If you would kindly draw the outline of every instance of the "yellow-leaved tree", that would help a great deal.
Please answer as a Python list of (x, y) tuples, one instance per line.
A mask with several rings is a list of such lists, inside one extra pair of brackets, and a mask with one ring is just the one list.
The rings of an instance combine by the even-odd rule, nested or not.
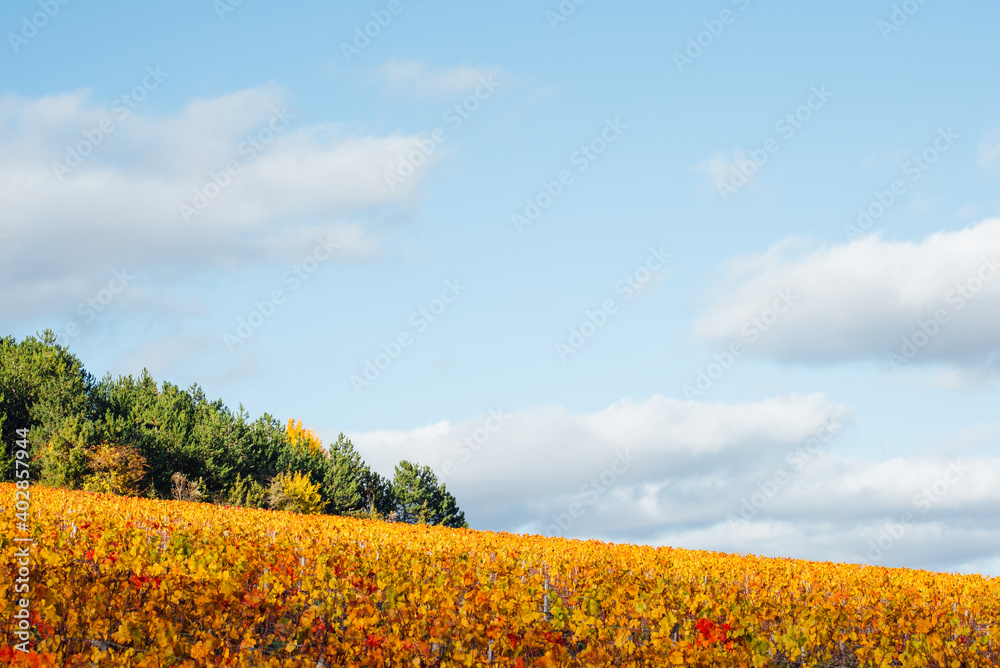
[(321, 440), (312, 430), (303, 428), (302, 420), (296, 421), (290, 417), (286, 430), (286, 437), (289, 443), (307, 452), (325, 456), (325, 452)]
[(324, 503), (319, 492), (320, 483), (312, 483), (309, 476), (297, 471), (293, 474), (286, 472), (276, 477), (269, 488), (269, 499), (271, 507), (277, 510), (282, 510), (307, 514), (318, 514), (322, 512)]
[(83, 486), (85, 490), (122, 495), (136, 495), (139, 491), (139, 485), (146, 473), (148, 467), (145, 459), (138, 449), (130, 445), (114, 445), (103, 442), (88, 452), (89, 467), (93, 473), (86, 478)]

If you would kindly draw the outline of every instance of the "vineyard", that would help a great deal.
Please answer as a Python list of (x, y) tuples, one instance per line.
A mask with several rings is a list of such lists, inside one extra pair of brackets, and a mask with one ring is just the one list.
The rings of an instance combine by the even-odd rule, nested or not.
[[(48, 666), (673, 666), (1000, 666), (1000, 579), (895, 569), (579, 541), (134, 498), (32, 487), (29, 510), (17, 506), (14, 484), (2, 484), (0, 498), (0, 662)], [(30, 655), (16, 649), (28, 637)], [(31, 590), (14, 589), (26, 580)]]

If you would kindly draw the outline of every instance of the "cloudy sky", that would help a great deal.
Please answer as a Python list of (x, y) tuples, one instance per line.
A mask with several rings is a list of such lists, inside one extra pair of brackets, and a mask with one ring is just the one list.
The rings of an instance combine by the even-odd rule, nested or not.
[(999, 6), (992, 2), (840, 2), (795, 6), (744, 0), (697, 3), (548, 1), (485, 3), (384, 0), (347, 3), (184, 0), (168, 4), (18, 0), (0, 7), (0, 329), (19, 338), (51, 327), (97, 376), (141, 372), (185, 387), (196, 382), (232, 407), (299, 419), (331, 441), (342, 430), (385, 475), (401, 457), (428, 464), (446, 481), (475, 528), (1000, 575), (1000, 75)]

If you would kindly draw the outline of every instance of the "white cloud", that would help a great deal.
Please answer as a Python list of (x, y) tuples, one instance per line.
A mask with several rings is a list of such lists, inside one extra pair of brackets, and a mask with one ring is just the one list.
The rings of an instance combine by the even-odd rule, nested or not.
[[(845, 456), (836, 435), (850, 419), (850, 410), (819, 395), (794, 395), (746, 404), (710, 404), (653, 397), (644, 401), (625, 400), (593, 413), (572, 414), (562, 409), (526, 409), (504, 416), (504, 426), (488, 434), (488, 414), (456, 425), (445, 421), (417, 429), (350, 434), (365, 459), (385, 475), (402, 458), (430, 465), (453, 492), (474, 528), (668, 545), (691, 548), (953, 570), (991, 564), (1000, 548), (1000, 521), (994, 511), (1000, 499), (1000, 460), (970, 455), (918, 455), (871, 462)], [(879, 541), (888, 521), (900, 525), (909, 512), (904, 534), (871, 560), (869, 540)], [(455, 467), (451, 475), (441, 473), (448, 460)]]
[[(918, 343), (913, 361), (947, 363), (981, 370), (1000, 348), (1000, 278), (993, 280), (1000, 268), (1000, 219), (990, 219), (962, 230), (937, 232), (918, 242), (891, 242), (874, 235), (859, 238), (849, 244), (804, 251), (793, 239), (778, 243), (762, 255), (735, 259), (730, 265), (729, 287), (700, 314), (694, 325), (695, 335), (718, 342), (743, 341), (752, 352), (784, 361), (824, 362), (885, 356), (902, 351), (905, 338)], [(779, 290), (794, 297), (792, 305), (775, 304)], [(948, 321), (936, 327), (930, 321), (940, 314)], [(934, 336), (920, 335), (922, 323)]]
[(894, 369), (890, 361), (890, 367), (897, 373), (892, 381), (901, 386), (919, 386), (951, 391), (975, 389), (992, 384), (1000, 377), (1000, 352), (993, 352), (977, 358), (974, 363), (966, 362), (962, 364), (954, 363), (937, 363), (918, 366), (914, 365), (898, 365)]
[[(726, 514), (733, 519), (689, 528), (683, 526), (660, 532), (652, 542), (699, 549), (751, 552), (813, 559), (948, 570), (970, 569), (996, 575), (994, 560), (1000, 548), (1000, 524), (993, 510), (1000, 499), (1000, 460), (993, 458), (933, 458), (918, 456), (869, 463), (823, 454), (768, 498), (757, 484), (750, 488), (745, 481), (729, 480), (725, 485), (735, 487), (739, 505)], [(631, 509), (619, 507), (618, 512), (628, 513)], [(750, 519), (741, 522), (741, 512)], [(752, 503), (764, 500), (758, 508)]]
[(444, 422), (409, 431), (385, 431), (351, 434), (366, 460), (384, 474), (391, 474), (394, 464), (404, 458), (427, 464), (473, 509), (474, 516), (490, 525), (516, 526), (548, 515), (531, 510), (531, 506), (557, 506), (576, 493), (586, 481), (615, 465), (620, 453), (631, 462), (620, 480), (629, 484), (659, 484), (676, 476), (701, 475), (716, 466), (750, 465), (771, 451), (787, 452), (809, 438), (830, 421), (841, 424), (848, 412), (819, 395), (793, 396), (749, 404), (731, 405), (683, 401), (656, 396), (641, 402), (623, 400), (603, 410), (574, 416), (561, 408), (527, 409), (506, 416), (502, 427), (490, 434), (485, 427), (497, 427), (487, 416), (459, 424)]
[(974, 205), (963, 205), (956, 213), (953, 220), (958, 221), (964, 221), (976, 219), (982, 217), (982, 211), (981, 207)]
[(500, 72), (499, 68), (473, 67), (465, 64), (448, 70), (430, 71), (425, 64), (418, 61), (405, 61), (391, 60), (378, 70), (378, 75), (392, 90), (409, 94), (417, 98), (447, 99), (455, 96), (468, 94), (481, 84), (482, 80), (497, 76)]
[(744, 185), (754, 185), (758, 182), (757, 175), (758, 165), (741, 150), (737, 149), (730, 156), (721, 151), (716, 151), (712, 157), (693, 166), (691, 172), (709, 177), (710, 185), (702, 191), (708, 193), (718, 191), (723, 184), (738, 188)]
[(980, 143), (978, 147), (978, 165), (981, 167), (989, 167), (1000, 162), (1000, 132), (994, 132), (988, 134)]
[[(210, 99), (195, 100), (173, 116), (157, 117), (133, 110), (126, 119), (115, 107), (91, 103), (88, 91), (30, 99), (10, 95), (0, 98), (0, 198), (5, 204), (0, 278), (8, 289), (0, 300), (0, 309), (9, 315), (49, 306), (62, 295), (85, 292), (101, 281), (109, 266), (139, 269), (249, 266), (266, 259), (299, 260), (318, 238), (338, 237), (340, 258), (371, 256), (379, 246), (362, 225), (350, 220), (378, 217), (388, 207), (412, 207), (419, 196), (419, 184), (426, 168), (390, 191), (385, 182), (385, 171), (416, 146), (417, 136), (366, 136), (331, 123), (307, 125), (294, 118), (280, 89), (265, 86)], [(185, 222), (179, 207), (195, 205), (195, 190), (207, 195), (205, 209)], [(54, 163), (74, 163), (67, 146), (89, 153), (74, 170), (57, 174)], [(238, 166), (239, 174), (220, 176), (230, 164)], [(228, 185), (216, 190), (212, 178)]]

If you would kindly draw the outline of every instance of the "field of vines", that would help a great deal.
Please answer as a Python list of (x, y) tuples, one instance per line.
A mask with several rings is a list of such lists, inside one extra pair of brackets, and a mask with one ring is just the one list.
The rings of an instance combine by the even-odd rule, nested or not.
[(558, 539), (142, 499), (32, 487), (29, 502), (19, 504), (13, 484), (0, 484), (0, 664), (57, 666), (583, 666), (1000, 666), (1000, 579), (896, 569)]

